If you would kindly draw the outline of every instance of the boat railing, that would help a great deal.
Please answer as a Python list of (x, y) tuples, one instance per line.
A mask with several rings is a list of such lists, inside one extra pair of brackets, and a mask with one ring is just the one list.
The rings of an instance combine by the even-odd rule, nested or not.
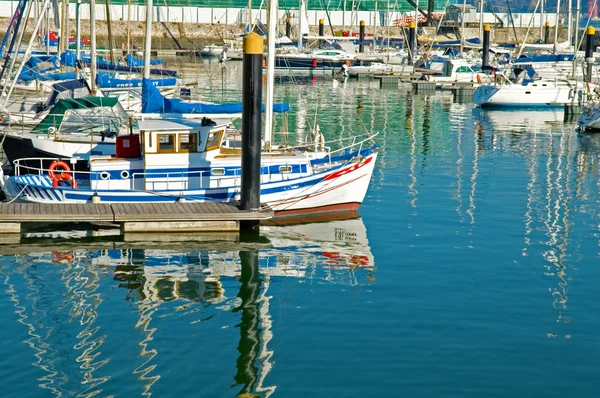
[[(132, 178), (134, 186), (137, 179), (141, 179), (147, 184), (165, 184), (166, 188), (159, 188), (168, 190), (175, 189), (189, 189), (190, 181), (195, 181), (199, 182), (198, 188), (211, 188), (210, 184), (216, 181), (217, 188), (235, 186), (239, 185), (241, 173), (237, 170), (233, 170), (233, 176), (217, 175), (213, 174), (214, 170), (208, 171), (188, 171), (166, 172), (137, 172), (132, 174)], [(205, 187), (205, 180), (207, 180), (209, 186)], [(224, 182), (231, 182), (231, 184), (227, 184)], [(198, 178), (190, 179), (195, 176)]]
[[(295, 150), (306, 150), (307, 147), (315, 151), (327, 152), (329, 156), (339, 153), (345, 153), (358, 147), (362, 148), (365, 143), (369, 142), (374, 143), (373, 140), (380, 132), (376, 132), (374, 133), (370, 132), (364, 134), (347, 137), (341, 137), (333, 140), (325, 141), (320, 143), (313, 140), (302, 144), (291, 146), (287, 145), (282, 149), (286, 151)], [(308, 136), (312, 136), (312, 134), (307, 134)], [(286, 135), (290, 133), (282, 133)]]
[[(49, 163), (61, 161), (71, 165), (72, 169), (68, 171), (74, 180), (78, 181), (82, 179), (82, 175), (86, 177), (85, 180), (92, 180), (92, 176), (99, 178), (97, 179), (108, 181), (109, 186), (108, 187), (110, 190), (110, 176), (105, 179), (103, 175), (104, 171), (81, 171), (75, 169), (75, 165), (80, 158), (59, 158), (45, 157), (43, 158), (23, 158), (14, 160), (13, 167), (16, 176), (27, 175), (49, 175), (50, 171), (48, 167), (44, 167), (44, 163)], [(33, 165), (37, 163), (40, 165)]]

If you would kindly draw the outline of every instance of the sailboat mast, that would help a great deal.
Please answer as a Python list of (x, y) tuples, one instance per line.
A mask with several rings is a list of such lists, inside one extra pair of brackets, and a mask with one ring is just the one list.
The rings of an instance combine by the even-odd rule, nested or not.
[(554, 52), (556, 55), (557, 49), (558, 32), (559, 20), (560, 4), (560, 0), (558, 0), (557, 3), (557, 8), (555, 22), (554, 47), (553, 45)]
[(572, 65), (572, 79), (575, 79), (576, 71), (576, 66), (577, 60), (576, 60), (579, 44), (579, 20), (581, 5), (581, 0), (577, 0), (576, 4), (575, 17), (575, 33), (573, 51), (574, 55)]
[(480, 40), (483, 40), (483, 27), (484, 11), (483, 13), (484, 7), (484, 0), (479, 0), (479, 8), (480, 6), (479, 15), (480, 13), (479, 20), (479, 36)]
[(264, 134), (265, 148), (266, 151), (270, 151), (272, 138), (273, 122), (274, 85), (275, 53), (275, 44), (277, 28), (278, 14), (278, 0), (269, 0), (268, 31), (267, 41), (268, 39), (267, 64), (266, 89), (265, 110), (265, 130)]
[(540, 16), (540, 42), (542, 42), (543, 44), (544, 36), (544, 12), (544, 0), (541, 1)]
[(252, 9), (252, 0), (248, 0), (248, 30), (250, 33), (253, 29)]
[(572, 37), (572, 23), (571, 25), (572, 19), (572, 1), (574, 0), (568, 0), (568, 10), (567, 14), (568, 18), (567, 27), (567, 35), (569, 43), (571, 43)]
[(80, 12), (81, 0), (77, 0), (76, 9), (76, 59), (80, 61), (80, 57), (81, 45), (80, 46), (81, 39), (81, 17)]
[[(35, 41), (35, 38), (44, 18), (42, 17), (37, 20), (26, 50), (23, 57), (23, 61), (17, 71), (11, 85), (5, 100), (3, 107), (5, 108), (11, 95), (17, 81), (17, 78), (21, 73), (25, 65), (27, 59), (30, 55)], [(50, 0), (45, 0), (44, 6), (47, 6)], [(31, 10), (31, 7), (28, 9)]]
[(144, 78), (149, 80), (150, 76), (151, 47), (152, 30), (153, 12), (153, 0), (147, 0), (146, 5), (146, 27), (145, 31), (146, 35), (145, 39), (144, 56)]
[(68, 38), (67, 26), (68, 14), (68, 0), (62, 0), (61, 22), (60, 31), (60, 45), (59, 52), (61, 53), (68, 49), (68, 44), (67, 46)]
[(46, 54), (49, 55), (50, 39), (50, 5), (49, 5), (45, 8), (46, 22)]
[(90, 86), (93, 94), (95, 94), (95, 89), (97, 69), (97, 62), (96, 39), (96, 0), (90, 0), (90, 43), (91, 49), (90, 72)]
[(299, 18), (297, 39), (298, 43), (297, 48), (299, 49), (297, 50), (302, 50), (303, 46), (303, 37), (302, 32), (304, 27), (303, 26), (303, 17), (302, 13), (304, 10), (304, 0), (300, 0), (299, 3), (299, 7), (298, 18)]
[(127, 34), (126, 32), (127, 38), (127, 51), (129, 55), (131, 52), (131, 0), (128, 0), (127, 19)]
[(109, 0), (105, 0), (105, 1), (106, 18), (107, 22), (108, 42), (110, 58), (111, 63), (114, 63), (115, 61), (114, 55), (112, 31), (110, 13), (110, 9)]
[(463, 0), (462, 18), (461, 21), (461, 30), (460, 37), (461, 35), (460, 42), (460, 53), (462, 57), (463, 55), (464, 51), (464, 26), (465, 22), (466, 6), (466, 0)]
[(373, 44), (376, 49), (377, 46), (377, 23), (378, 15), (377, 17), (378, 11), (378, 2), (379, 1), (375, 0), (374, 7), (374, 11), (373, 38)]

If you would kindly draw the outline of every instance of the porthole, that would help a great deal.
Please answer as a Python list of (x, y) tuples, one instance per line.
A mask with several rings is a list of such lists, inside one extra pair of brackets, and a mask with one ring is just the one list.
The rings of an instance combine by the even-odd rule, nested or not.
[(129, 176), (129, 172), (125, 170), (120, 173), (122, 174), (120, 174), (122, 179), (127, 179)]
[(100, 175), (101, 179), (105, 180), (109, 179), (110, 175), (107, 171), (104, 171), (100, 173)]
[(211, 170), (211, 174), (214, 176), (221, 176), (225, 175), (225, 169), (223, 168), (215, 168)]

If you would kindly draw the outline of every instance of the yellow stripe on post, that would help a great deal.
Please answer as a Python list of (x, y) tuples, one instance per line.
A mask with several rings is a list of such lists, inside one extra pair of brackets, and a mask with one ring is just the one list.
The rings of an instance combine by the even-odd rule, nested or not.
[(490, 25), (488, 24), (484, 24), (484, 28), (483, 26), (484, 31), (490, 31), (491, 29)]
[(590, 25), (587, 29), (586, 33), (591, 36), (595, 35), (595, 28), (591, 26)]
[(416, 26), (415, 22), (413, 21), (412, 20), (409, 24), (409, 28), (412, 29), (414, 29)]
[(264, 38), (256, 33), (252, 32), (244, 37), (243, 42), (243, 50), (244, 54), (264, 54)]

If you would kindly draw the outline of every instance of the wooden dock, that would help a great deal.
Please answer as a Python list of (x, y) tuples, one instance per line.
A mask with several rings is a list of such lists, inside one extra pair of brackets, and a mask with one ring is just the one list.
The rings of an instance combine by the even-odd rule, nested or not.
[(209, 232), (238, 231), (240, 221), (258, 221), (273, 218), (273, 210), (269, 208), (253, 211), (240, 210), (235, 204), (207, 202), (203, 203), (191, 202), (180, 203), (125, 203), (109, 204), (105, 203), (93, 204), (50, 204), (24, 203), (4, 204), (0, 205), (0, 233), (9, 234), (20, 234), (22, 223), (99, 223), (120, 225), (122, 233), (131, 232)]

